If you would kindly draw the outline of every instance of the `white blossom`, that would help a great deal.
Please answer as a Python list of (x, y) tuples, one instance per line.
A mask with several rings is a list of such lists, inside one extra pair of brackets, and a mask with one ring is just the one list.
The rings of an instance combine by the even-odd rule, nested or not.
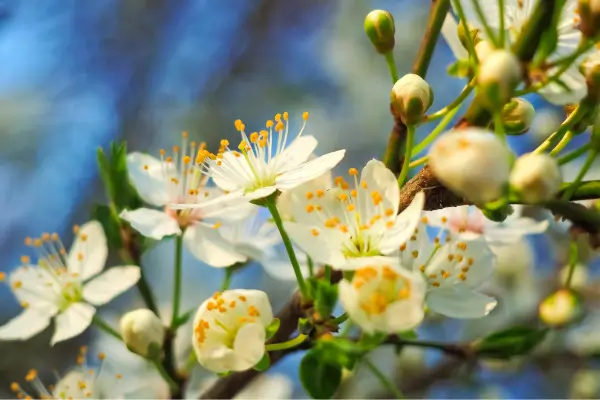
[(561, 173), (558, 164), (554, 158), (546, 154), (538, 154), (531, 153), (520, 156), (516, 161), (510, 176), (510, 184), (518, 193), (523, 200), (528, 203), (537, 203), (552, 199), (558, 192), (562, 183)]
[(219, 373), (230, 371), (242, 371), (252, 368), (261, 360), (265, 353), (266, 328), (273, 322), (273, 312), (266, 293), (258, 290), (229, 290), (222, 293), (216, 293), (213, 297), (208, 299), (199, 307), (194, 320), (194, 331), (192, 342), (199, 363), (204, 367), (214, 372)]
[(548, 221), (538, 221), (521, 215), (518, 210), (507, 217), (505, 221), (501, 222), (497, 222), (487, 219), (481, 210), (474, 206), (468, 206), (449, 207), (444, 209), (424, 212), (429, 225), (442, 228), (449, 231), (452, 235), (462, 240), (473, 240), (482, 238), (493, 246), (505, 245), (512, 244), (521, 240), (525, 235), (544, 233), (548, 226)]
[(26, 238), (25, 243), (33, 248), (38, 254), (38, 265), (32, 265), (28, 256), (21, 257), (23, 265), (12, 272), (8, 280), (13, 292), (24, 309), (22, 313), (0, 328), (0, 340), (26, 340), (45, 329), (55, 316), (55, 329), (51, 344), (66, 340), (80, 334), (89, 326), (96, 311), (95, 306), (105, 304), (137, 283), (140, 277), (140, 269), (136, 266), (113, 267), (102, 273), (108, 252), (105, 234), (100, 223), (95, 220), (75, 229), (77, 237), (68, 254), (57, 234), (43, 234), (41, 238)]
[(144, 357), (158, 356), (158, 354), (150, 354), (150, 346), (154, 345), (157, 350), (162, 349), (166, 331), (165, 327), (161, 320), (149, 309), (138, 309), (126, 313), (121, 319), (119, 324), (122, 338), (129, 350)]
[[(132, 153), (127, 156), (127, 163), (130, 179), (140, 195), (147, 204), (164, 209), (140, 208), (133, 210), (124, 210), (120, 216), (143, 235), (152, 239), (159, 240), (166, 236), (183, 234), (183, 241), (187, 249), (200, 260), (213, 267), (226, 267), (242, 260), (240, 255), (229, 250), (219, 232), (215, 228), (214, 222), (206, 221), (211, 218), (220, 217), (220, 221), (237, 220), (244, 218), (252, 211), (252, 204), (229, 203), (225, 204), (221, 201), (226, 193), (216, 187), (207, 187), (208, 179), (208, 168), (207, 161), (211, 158), (203, 143), (199, 145), (188, 141), (188, 135), (184, 132), (182, 145), (173, 147), (173, 156), (168, 156), (165, 150), (160, 150), (160, 159), (141, 153)], [(167, 206), (177, 203), (194, 207), (178, 210), (171, 209)]]
[(344, 280), (339, 283), (339, 298), (341, 303), (351, 319), (367, 333), (382, 332), (392, 334), (412, 329), (419, 325), (424, 317), (424, 300), (426, 288), (424, 279), (417, 273), (384, 265), (374, 265), (356, 270), (351, 282)]
[(509, 178), (510, 168), (510, 152), (500, 140), (492, 133), (479, 128), (468, 128), (448, 132), (435, 142), (429, 152), (429, 163), (436, 177), (447, 187), (470, 200), (477, 203), (482, 203), (494, 200), (501, 196)]
[(427, 283), (426, 303), (432, 311), (454, 318), (479, 318), (484, 316), (494, 309), (497, 303), (494, 299), (474, 290), (490, 277), (496, 263), (495, 256), (485, 241), (481, 239), (476, 239), (469, 241), (464, 241), (452, 234), (446, 234), (441, 230), (439, 235), (432, 240), (428, 237), (427, 228), (428, 217), (423, 217), (413, 236), (400, 247), (400, 264), (404, 267), (422, 274)]
[(218, 187), (229, 192), (228, 199), (235, 199), (240, 197), (249, 201), (267, 197), (278, 190), (283, 191), (288, 190), (321, 176), (339, 163), (345, 154), (345, 150), (339, 150), (307, 161), (317, 146), (317, 140), (312, 136), (302, 135), (308, 118), (308, 113), (304, 112), (303, 117), (304, 122), (298, 134), (293, 137), (289, 134), (288, 113), (277, 114), (274, 122), (270, 120), (266, 123), (267, 130), (246, 134), (244, 125), (241, 120), (236, 120), (235, 126), (241, 135), (241, 143), (236, 147), (240, 150), (231, 150), (228, 146), (214, 159), (209, 159), (212, 178)]
[(419, 220), (424, 202), (424, 193), (417, 194), (407, 209), (398, 215), (400, 196), (398, 184), (395, 176), (382, 162), (371, 159), (364, 168), (359, 179), (357, 170), (353, 168), (348, 171), (354, 181), (354, 188), (341, 177), (335, 179), (337, 188), (326, 191), (320, 189), (308, 192), (295, 203), (293, 211), (294, 222), (284, 222), (285, 228), (293, 241), (317, 263), (326, 264), (338, 269), (353, 270), (364, 266), (390, 262), (388, 255), (410, 236)]

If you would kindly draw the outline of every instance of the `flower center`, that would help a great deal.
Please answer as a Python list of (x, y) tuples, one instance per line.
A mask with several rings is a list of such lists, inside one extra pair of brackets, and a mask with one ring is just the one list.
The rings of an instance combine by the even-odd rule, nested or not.
[(358, 290), (373, 279), (381, 279), (377, 287), (360, 302), (360, 306), (363, 311), (370, 315), (379, 315), (383, 313), (387, 310), (388, 305), (397, 301), (406, 299), (410, 297), (412, 288), (410, 280), (394, 271), (390, 266), (383, 266), (380, 271), (372, 266), (357, 270), (353, 279), (353, 286)]

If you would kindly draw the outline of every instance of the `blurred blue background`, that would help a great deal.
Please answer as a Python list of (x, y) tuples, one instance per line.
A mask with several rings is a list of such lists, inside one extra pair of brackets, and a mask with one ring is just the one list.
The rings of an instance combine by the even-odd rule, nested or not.
[[(176, 143), (182, 130), (214, 149), (221, 138), (235, 139), (234, 120), (241, 117), (248, 127), (260, 126), (277, 112), (289, 111), (292, 120), (307, 110), (311, 115), (307, 133), (317, 136), (321, 153), (341, 148), (348, 149), (341, 168), (362, 167), (367, 160), (382, 156), (393, 121), (389, 111), (390, 80), (384, 59), (376, 54), (362, 31), (363, 17), (374, 8), (388, 9), (396, 19), (396, 60), (401, 75), (410, 71), (426, 21), (429, 4), (425, 1), (213, 0), (0, 0), (0, 270), (7, 272), (17, 266), (25, 236), (57, 231), (70, 243), (72, 225), (87, 221), (92, 204), (105, 201), (96, 166), (96, 149), (116, 140), (127, 140), (129, 150), (155, 153)], [(428, 377), (429, 368), (440, 368), (452, 362), (439, 360), (439, 354), (406, 351), (399, 361), (383, 350), (372, 357), (389, 375), (402, 382), (409, 396), (476, 398), (485, 397), (568, 397), (572, 376), (587, 365), (559, 363), (559, 374), (551, 364), (530, 363), (474, 366), (471, 374), (455, 365)], [(0, 343), (0, 396), (10, 397), (9, 382), (23, 378), (29, 368), (35, 367), (52, 383), (52, 370), (62, 372), (73, 364), (79, 344), (92, 343), (100, 334), (93, 327), (80, 337), (49, 348), (50, 328), (29, 342)], [(504, 292), (497, 296), (511, 299), (511, 307), (498, 307), (497, 314), (471, 324), (436, 319), (424, 325), (422, 335), (441, 340), (472, 339), (501, 325), (511, 310), (534, 312), (539, 286), (533, 283), (516, 291), (526, 279), (514, 274), (498, 283)], [(219, 286), (223, 272), (204, 265), (185, 255), (184, 309), (195, 307)], [(169, 310), (173, 243), (166, 240), (144, 256), (144, 268), (165, 310)], [(465, 82), (447, 77), (444, 70), (454, 59), (446, 44), (440, 40), (427, 79), (436, 94), (432, 111), (444, 106), (459, 93)], [(234, 276), (233, 287), (262, 288), (270, 293), (275, 310), (286, 301), (295, 286), (272, 279), (257, 264)], [(546, 238), (533, 238), (535, 253), (525, 249), (521, 258), (513, 250), (507, 264), (528, 264), (517, 271), (531, 273), (530, 266), (552, 270), (557, 264)], [(386, 396), (367, 371), (359, 371), (339, 395), (347, 397)], [(142, 305), (134, 289), (101, 310), (102, 315), (116, 324), (121, 311)], [(300, 354), (295, 354), (274, 368), (293, 379), (294, 397), (305, 396), (296, 377)], [(0, 322), (4, 322), (18, 313), (20, 308), (7, 286), (0, 291)], [(122, 345), (108, 341), (94, 347), (107, 353), (118, 370)], [(520, 153), (534, 147), (542, 140), (534, 133), (510, 142)], [(538, 111), (546, 106), (543, 100), (533, 99)], [(424, 126), (418, 133), (425, 135), (431, 127)], [(108, 265), (119, 263), (114, 256)]]

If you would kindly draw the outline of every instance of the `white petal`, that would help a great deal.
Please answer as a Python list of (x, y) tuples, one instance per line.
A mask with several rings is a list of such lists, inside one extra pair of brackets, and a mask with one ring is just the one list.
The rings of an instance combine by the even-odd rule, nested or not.
[[(392, 209), (392, 216), (397, 214), (399, 202), (399, 188), (395, 175), (380, 161), (373, 159), (368, 162), (362, 170), (360, 175), (361, 187), (366, 184), (367, 190), (358, 190), (358, 197), (357, 201), (360, 206), (360, 211), (363, 218), (370, 220), (374, 215), (381, 214), (381, 210)], [(378, 192), (382, 197), (383, 200), (379, 207), (374, 207), (371, 196), (374, 191)]]
[(424, 206), (425, 198), (424, 192), (419, 192), (413, 199), (410, 205), (402, 212), (398, 216), (393, 227), (387, 230), (379, 248), (382, 254), (389, 254), (394, 251), (397, 250), (400, 245), (408, 240), (414, 233), (415, 229), (420, 222), (422, 211)]
[(235, 251), (233, 247), (232, 243), (223, 238), (218, 229), (216, 229), (201, 222), (187, 228), (184, 234), (183, 239), (188, 251), (201, 261), (211, 266), (220, 268), (230, 266), (238, 262), (243, 262), (247, 260), (246, 256)]
[(266, 338), (265, 329), (260, 323), (249, 323), (242, 326), (238, 331), (234, 342), (233, 349), (239, 360), (236, 370), (245, 370), (251, 368), (259, 362), (264, 355), (265, 351), (264, 343)]
[[(296, 279), (295, 274), (291, 265), (287, 254), (285, 250), (271, 249), (264, 254), (262, 258), (258, 260), (268, 275), (275, 279), (286, 281), (295, 281)], [(304, 252), (297, 248), (295, 248), (295, 254), (300, 265), (303, 276), (308, 276), (308, 257)]]
[(215, 163), (211, 164), (211, 176), (216, 185), (224, 191), (235, 191), (250, 186), (255, 179), (247, 160), (243, 157), (236, 157), (233, 152), (230, 151), (223, 153), (220, 166)]
[(152, 239), (159, 240), (166, 236), (181, 234), (180, 228), (176, 220), (166, 213), (162, 211), (146, 208), (140, 208), (132, 211), (124, 210), (120, 213), (120, 217), (131, 224), (131, 226), (144, 236)]
[(279, 187), (273, 186), (266, 186), (268, 187), (263, 187), (256, 189), (252, 191), (245, 191), (244, 196), (247, 200), (248, 201), (252, 200), (256, 200), (268, 197), (270, 195), (275, 192), (278, 188)]
[[(306, 225), (290, 222), (284, 222), (284, 227), (287, 233), (295, 244), (301, 249), (317, 263), (326, 264), (334, 266), (343, 265), (346, 261), (344, 256), (341, 251), (341, 245), (346, 237), (340, 232), (336, 230), (329, 230), (314, 228)], [(319, 235), (315, 236), (312, 229), (318, 229)]]
[(423, 303), (421, 302), (410, 300), (405, 301), (396, 301), (387, 308), (386, 312), (387, 332), (394, 333), (405, 331), (413, 329), (421, 323), (425, 315)]
[(296, 139), (277, 156), (276, 163), (276, 169), (279, 174), (290, 170), (307, 161), (317, 146), (317, 141), (314, 137), (309, 135), (310, 136), (302, 136)]
[(169, 197), (167, 191), (167, 182), (166, 178), (172, 174), (173, 166), (162, 165), (161, 161), (149, 155), (135, 152), (127, 155), (127, 165), (129, 177), (139, 194), (145, 202), (155, 206), (163, 206), (168, 203)]
[[(105, 234), (101, 224), (97, 221), (90, 221), (80, 227), (74, 243), (70, 249), (67, 261), (69, 272), (78, 274), (81, 280), (85, 280), (99, 273), (104, 267), (108, 254), (108, 248)], [(84, 257), (80, 260), (80, 256)]]
[(96, 311), (94, 307), (85, 303), (74, 303), (66, 310), (58, 315), (55, 320), (55, 331), (51, 341), (52, 346), (57, 343), (71, 338), (80, 334), (89, 326)]
[(136, 284), (140, 278), (140, 268), (136, 266), (123, 266), (121, 267), (113, 267), (84, 285), (83, 290), (83, 296), (85, 300), (95, 305), (100, 305), (105, 304), (114, 298), (127, 290)]
[(339, 150), (334, 152), (326, 154), (306, 163), (300, 165), (295, 168), (285, 172), (276, 178), (276, 185), (278, 189), (283, 190), (291, 189), (316, 178), (322, 175), (333, 168), (341, 161), (345, 154), (345, 150)]
[(333, 265), (336, 269), (347, 270), (354, 270), (374, 265), (385, 265), (395, 267), (399, 266), (399, 261), (398, 257), (376, 256), (370, 256), (366, 257), (360, 257), (346, 258), (344, 263), (339, 265)]
[(0, 340), (27, 340), (43, 330), (50, 324), (50, 320), (53, 314), (49, 313), (47, 309), (41, 309), (33, 307), (28, 307), (20, 314), (4, 325), (0, 327)]
[(447, 287), (434, 289), (429, 292), (427, 298), (427, 302), (432, 311), (454, 318), (480, 318), (487, 315), (494, 309), (497, 304), (495, 299), (472, 290), (463, 285), (456, 285)]
[[(17, 299), (21, 302), (27, 302), (31, 306), (48, 309), (50, 314), (55, 314), (58, 310), (57, 305), (60, 300), (61, 287), (56, 280), (46, 269), (36, 266), (23, 266), (14, 270), (10, 275), (9, 282)], [(14, 288), (18, 281), (21, 287)]]
[(489, 223), (485, 228), (485, 239), (492, 245), (507, 245), (512, 244), (522, 239), (523, 236), (543, 233), (547, 230), (549, 223), (547, 220), (541, 221), (526, 217), (519, 217), (512, 219), (508, 219), (502, 223)]
[(260, 314), (260, 321), (265, 328), (270, 325), (273, 320), (273, 313), (271, 305), (267, 294), (260, 290), (256, 290), (252, 289), (248, 290), (244, 289), (240, 289), (236, 290), (231, 290), (233, 296), (230, 300), (234, 300), (240, 295), (247, 297), (247, 304), (252, 305), (256, 307)]
[(444, 22), (442, 26), (441, 32), (452, 52), (457, 59), (464, 59), (468, 58), (468, 51), (464, 47), (460, 41), (458, 34), (458, 24), (454, 17), (449, 12), (445, 18)]

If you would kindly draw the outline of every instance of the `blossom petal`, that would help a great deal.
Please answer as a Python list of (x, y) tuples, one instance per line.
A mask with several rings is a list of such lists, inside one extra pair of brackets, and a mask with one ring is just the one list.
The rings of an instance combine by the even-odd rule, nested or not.
[(490, 245), (507, 245), (512, 244), (522, 239), (523, 236), (542, 233), (546, 232), (549, 225), (549, 220), (538, 221), (531, 218), (525, 217), (509, 218), (502, 223), (495, 223), (491, 222), (485, 229), (485, 236)]
[(51, 346), (61, 341), (69, 339), (82, 333), (91, 323), (96, 310), (94, 307), (88, 304), (79, 302), (81, 303), (74, 303), (56, 317), (55, 322), (55, 331), (51, 341)]
[(341, 161), (345, 154), (345, 150), (339, 150), (324, 155), (300, 165), (295, 168), (285, 172), (276, 178), (276, 185), (278, 189), (283, 190), (291, 189), (316, 178), (322, 175), (333, 168)]
[(167, 179), (172, 173), (173, 166), (167, 164), (163, 165), (161, 161), (149, 155), (135, 152), (127, 155), (126, 159), (129, 177), (139, 194), (145, 202), (155, 206), (163, 206), (168, 203), (169, 198), (167, 190)]
[(51, 317), (54, 315), (46, 309), (42, 309), (34, 307), (28, 307), (20, 314), (4, 325), (0, 327), (0, 340), (26, 340), (32, 337), (46, 328), (50, 323)]
[(458, 34), (458, 24), (454, 17), (449, 13), (448, 13), (445, 18), (441, 31), (442, 34), (452, 52), (457, 59), (465, 59), (469, 56), (468, 52), (464, 47), (460, 41)]
[(120, 267), (113, 267), (84, 285), (83, 290), (83, 296), (85, 300), (95, 305), (100, 305), (105, 304), (114, 298), (127, 290), (137, 283), (140, 278), (141, 274), (140, 268), (136, 266), (124, 266)]
[(233, 151), (228, 151), (223, 153), (223, 157), (220, 165), (216, 163), (212, 163), (210, 169), (212, 178), (215, 184), (221, 189), (225, 191), (235, 191), (250, 186), (255, 179), (252, 173), (247, 160), (243, 157), (236, 157)]
[(302, 136), (297, 138), (278, 155), (276, 161), (277, 162), (276, 169), (278, 173), (284, 173), (294, 168), (307, 161), (317, 146), (317, 141), (313, 136), (307, 135), (309, 136)]
[(438, 313), (454, 318), (480, 318), (488, 314), (497, 306), (497, 301), (493, 298), (472, 290), (466, 286), (458, 284), (459, 285), (450, 286), (431, 290), (427, 296), (427, 303), (432, 310)]
[(90, 221), (80, 227), (75, 240), (69, 252), (67, 261), (67, 265), (69, 272), (78, 274), (81, 280), (85, 280), (99, 273), (104, 267), (108, 254), (108, 250), (106, 236), (102, 226), (99, 221)]
[[(284, 227), (287, 233), (297, 246), (301, 249), (317, 263), (326, 264), (337, 267), (341, 265), (345, 264), (345, 258), (341, 251), (341, 245), (346, 237), (340, 232), (336, 230), (322, 230), (305, 225), (292, 222), (284, 222)], [(313, 230), (320, 232), (318, 236), (313, 235)]]
[(176, 220), (166, 213), (162, 211), (146, 208), (140, 208), (132, 211), (124, 210), (120, 213), (120, 217), (130, 223), (132, 227), (144, 236), (152, 239), (159, 240), (166, 236), (181, 234), (181, 230)]
[(420, 324), (424, 318), (425, 315), (423, 303), (415, 301), (396, 301), (389, 306), (386, 311), (387, 332), (393, 333), (394, 332), (400, 332), (410, 330), (414, 328)]
[(424, 192), (419, 192), (413, 199), (410, 205), (402, 212), (398, 215), (394, 224), (391, 228), (387, 230), (385, 235), (380, 243), (379, 248), (382, 254), (389, 254), (398, 249), (401, 244), (405, 242), (413, 235), (416, 228), (420, 221), (425, 200), (425, 196)]
[(230, 266), (238, 262), (243, 262), (247, 260), (246, 256), (235, 251), (231, 242), (227, 241), (221, 234), (218, 229), (201, 222), (191, 226), (184, 232), (183, 240), (188, 251), (201, 261), (211, 266), (219, 268)]
[[(366, 186), (366, 190), (358, 190), (358, 203), (360, 207), (361, 216), (367, 220), (373, 218), (376, 214), (380, 214), (382, 209), (387, 210), (391, 210), (390, 214), (396, 216), (398, 209), (400, 193), (396, 177), (381, 161), (373, 159), (368, 162), (362, 170), (360, 177), (361, 184), (360, 188)], [(372, 196), (373, 192), (378, 192), (382, 197), (382, 201), (379, 207), (373, 207)]]
[(10, 275), (9, 282), (17, 299), (21, 302), (25, 302), (34, 307), (47, 309), (50, 314), (54, 315), (58, 310), (57, 304), (59, 303), (61, 288), (55, 277), (50, 274), (46, 269), (36, 266), (28, 266), (17, 267)]
[[(284, 250), (280, 251), (276, 249), (270, 249), (264, 253), (262, 258), (258, 259), (259, 263), (261, 264), (268, 275), (275, 279), (286, 281), (295, 281), (296, 279), (295, 274), (290, 262), (287, 254)], [(295, 248), (295, 253), (301, 269), (303, 276), (308, 276), (308, 258), (306, 254), (299, 249)]]
[(235, 370), (243, 370), (250, 369), (260, 361), (264, 355), (265, 351), (264, 345), (266, 338), (265, 329), (263, 325), (258, 323), (246, 323), (238, 331), (233, 344), (233, 349), (238, 359)]

